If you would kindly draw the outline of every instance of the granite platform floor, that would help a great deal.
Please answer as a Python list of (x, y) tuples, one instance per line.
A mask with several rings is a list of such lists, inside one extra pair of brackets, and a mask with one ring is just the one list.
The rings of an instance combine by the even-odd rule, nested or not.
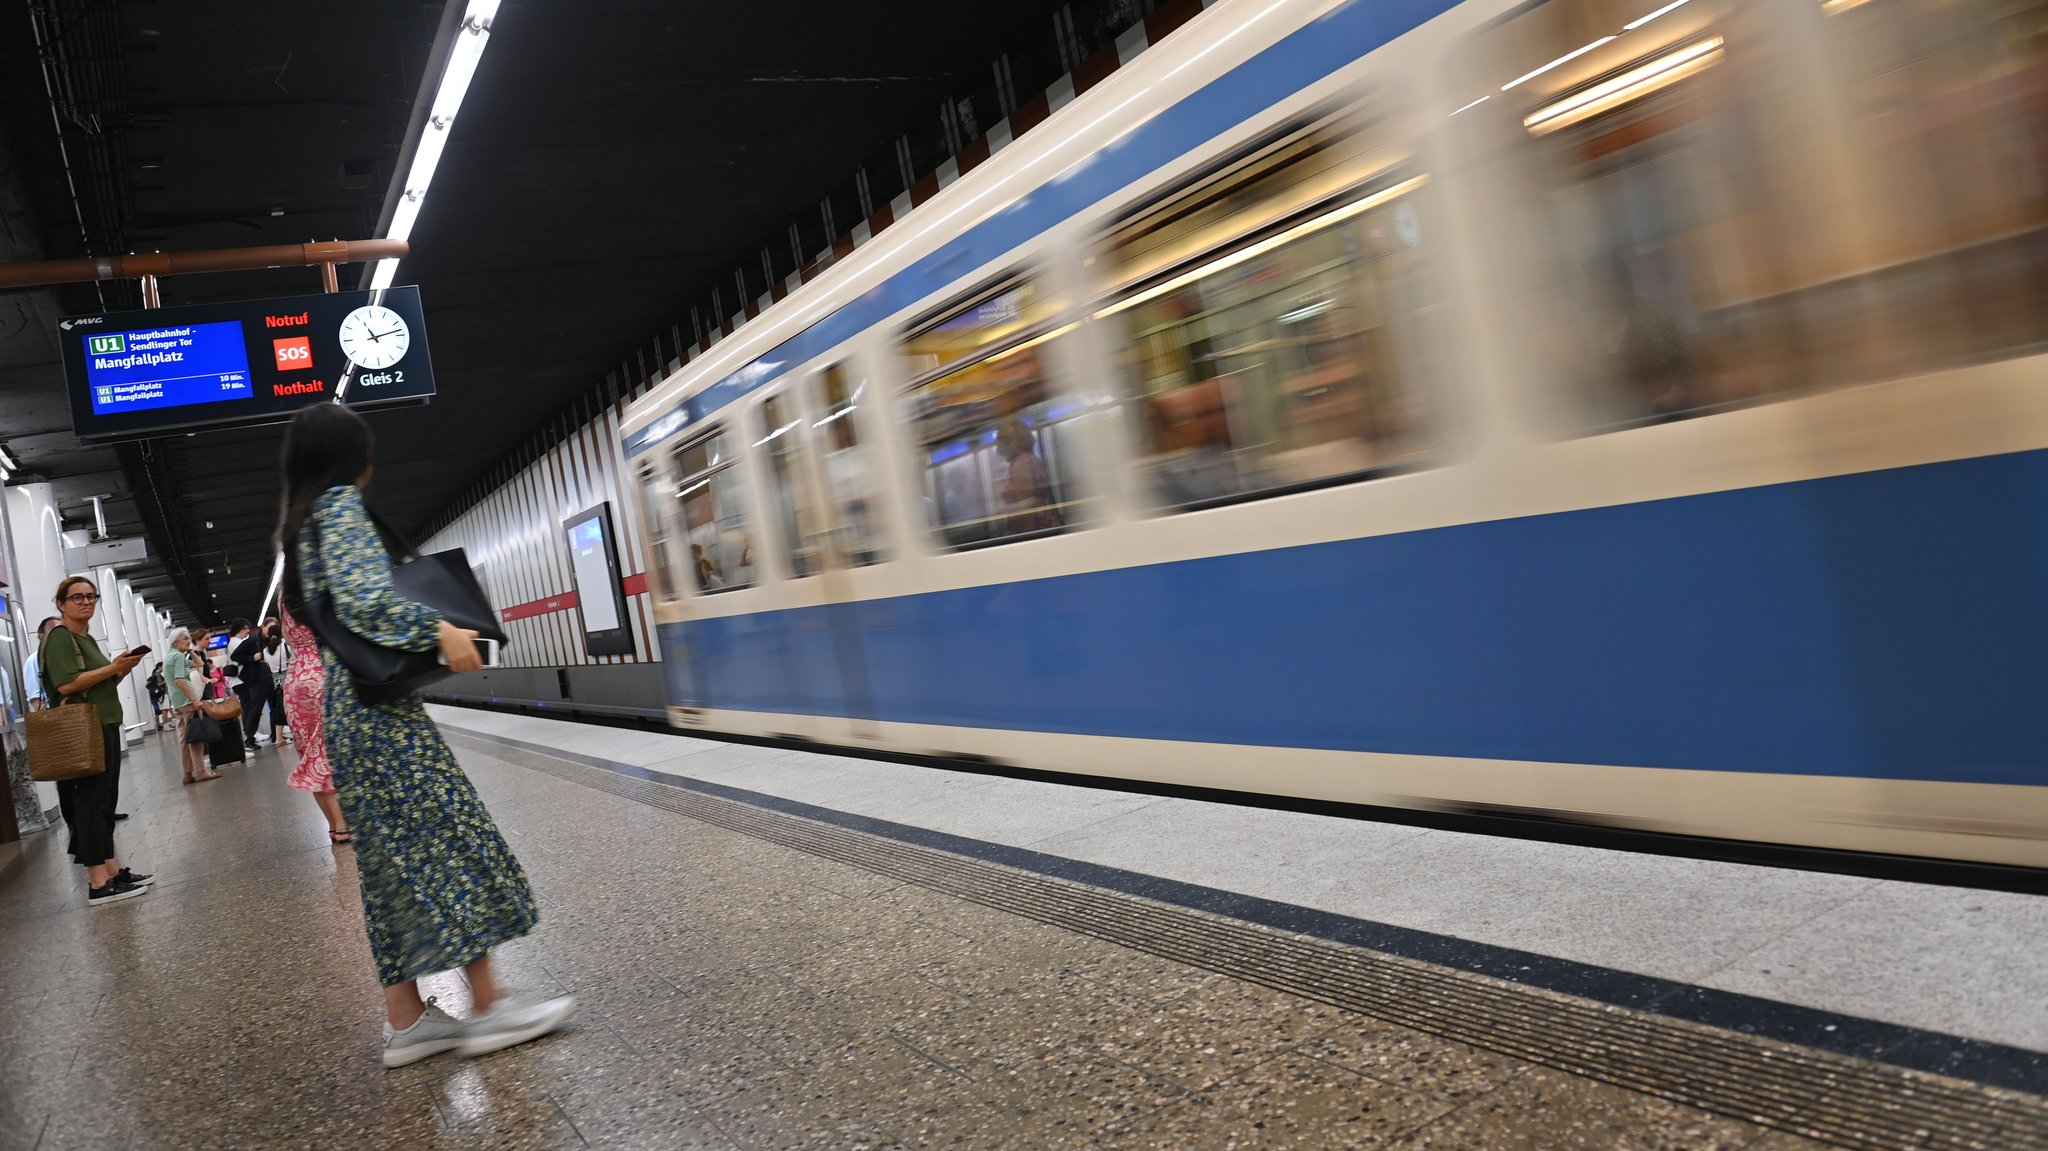
[(937, 831), (1416, 930), (1794, 1005), (2048, 1053), (2048, 897), (1601, 849), (929, 768), (784, 747), (730, 743), (673, 732), (597, 727), (541, 717), (436, 705), (430, 711), (452, 730), (612, 760), (680, 780), (718, 784)]
[[(583, 1010), (567, 1032), (472, 1062), (445, 1056), (389, 1073), (378, 1062), (379, 1003), (349, 849), (330, 847), (311, 797), (285, 788), (292, 752), (267, 748), (217, 782), (181, 787), (169, 741), (150, 739), (124, 765), (123, 861), (159, 876), (154, 893), (112, 907), (87, 908), (81, 872), (66, 860), (61, 829), (0, 848), (0, 979), (9, 1007), (0, 1039), (0, 1148), (33, 1151), (122, 1148), (929, 1148), (1462, 1148), (1806, 1151), (1823, 1145), (1354, 1014), (991, 909), (546, 774), (465, 741), (460, 757), (529, 873), (544, 909), (540, 928), (500, 956), (509, 982), (578, 994)], [(466, 995), (458, 977), (438, 977), (426, 989), (461, 1014)]]

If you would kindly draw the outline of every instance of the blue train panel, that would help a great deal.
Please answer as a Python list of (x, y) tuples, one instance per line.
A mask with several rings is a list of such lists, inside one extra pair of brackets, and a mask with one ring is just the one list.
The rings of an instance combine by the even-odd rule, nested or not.
[[(662, 638), (699, 668), (695, 703), (714, 708), (843, 716), (857, 711), (842, 684), (861, 692), (857, 710), (882, 720), (1112, 736), (1429, 755), (1966, 782), (2048, 784), (2048, 452), (2031, 452), (1333, 543), (808, 609), (669, 625)], [(833, 611), (857, 614), (857, 642), (831, 643)]]

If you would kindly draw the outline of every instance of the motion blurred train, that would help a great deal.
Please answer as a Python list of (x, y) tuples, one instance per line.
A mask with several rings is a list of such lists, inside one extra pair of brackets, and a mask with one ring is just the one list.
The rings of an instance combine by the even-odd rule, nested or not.
[(692, 729), (1345, 804), (1498, 813), (1727, 840), (2041, 868), (2048, 862), (2048, 8), (2038, 0), (1223, 0), (645, 394), (621, 427), (641, 506), (670, 720)]

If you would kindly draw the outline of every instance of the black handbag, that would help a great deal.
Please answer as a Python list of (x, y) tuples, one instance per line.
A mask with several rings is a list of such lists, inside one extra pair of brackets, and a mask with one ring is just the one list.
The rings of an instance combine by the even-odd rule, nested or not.
[(221, 723), (202, 708), (194, 711), (187, 721), (184, 742), (188, 744), (205, 745), (219, 739), (222, 733)]
[[(461, 548), (423, 555), (373, 513), (371, 519), (392, 562), (390, 576), (393, 587), (402, 597), (439, 611), (447, 622), (503, 644), (509, 639), (500, 627), (495, 611)], [(308, 595), (303, 620), (326, 649), (349, 671), (359, 700), (371, 704), (385, 703), (455, 674), (440, 661), (438, 650), (406, 651), (386, 647), (349, 632), (335, 613), (331, 592), (324, 585), (318, 593)], [(318, 527), (311, 520), (316, 551), (322, 546)], [(323, 571), (328, 561), (322, 552)]]

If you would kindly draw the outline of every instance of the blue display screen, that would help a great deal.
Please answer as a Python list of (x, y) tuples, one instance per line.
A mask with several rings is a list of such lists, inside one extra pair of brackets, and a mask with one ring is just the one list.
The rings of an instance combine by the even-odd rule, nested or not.
[(95, 416), (247, 398), (254, 395), (242, 325), (238, 320), (164, 327), (146, 330), (83, 335), (86, 372)]

